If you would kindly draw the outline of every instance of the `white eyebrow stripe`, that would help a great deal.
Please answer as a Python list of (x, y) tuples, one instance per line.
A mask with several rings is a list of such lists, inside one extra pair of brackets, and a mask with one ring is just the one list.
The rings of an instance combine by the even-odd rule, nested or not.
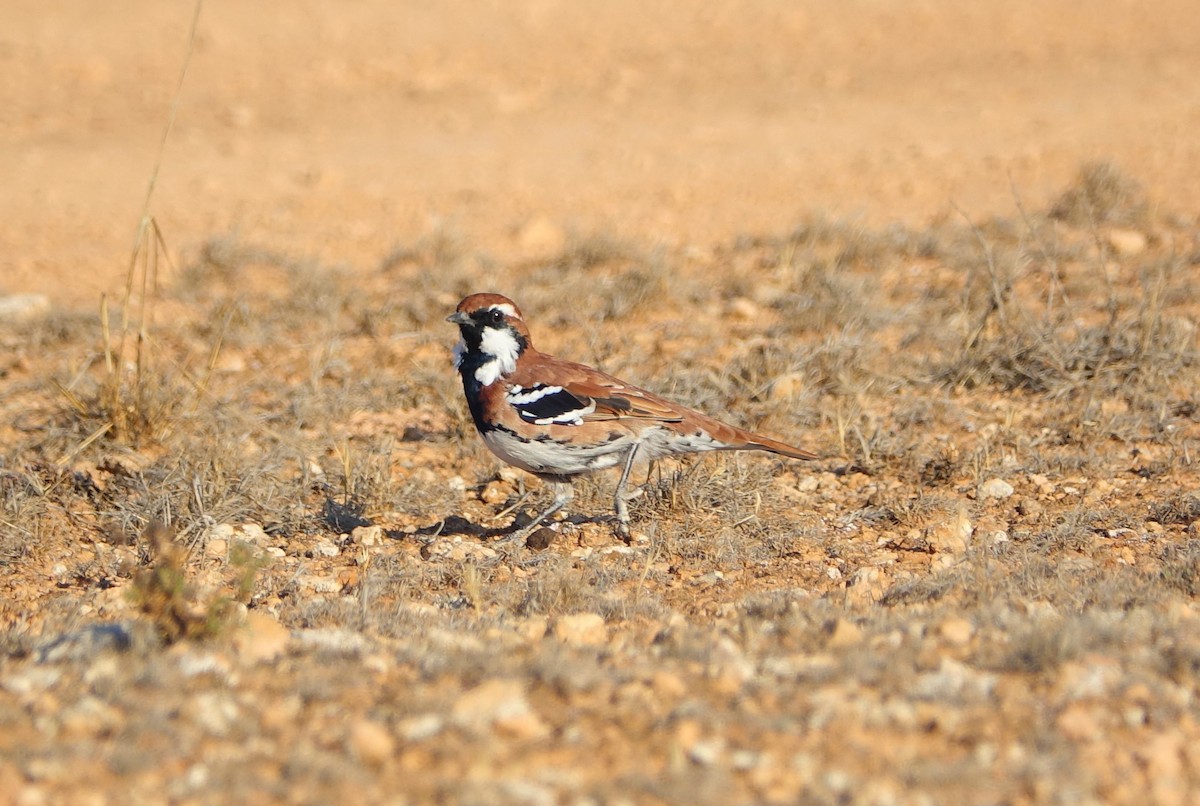
[(515, 309), (512, 305), (505, 303), (499, 303), (489, 306), (488, 310), (495, 310), (499, 311), (507, 316), (518, 319), (521, 319), (517, 314)]

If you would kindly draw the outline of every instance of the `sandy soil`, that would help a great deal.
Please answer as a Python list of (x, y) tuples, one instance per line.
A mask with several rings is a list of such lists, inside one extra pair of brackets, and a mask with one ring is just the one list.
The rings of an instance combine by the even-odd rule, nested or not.
[[(542, 219), (571, 232), (599, 232), (707, 247), (739, 234), (783, 231), (807, 213), (921, 224), (960, 209), (974, 218), (1013, 213), (1018, 201), (1037, 206), (1065, 184), (1085, 160), (1107, 159), (1145, 184), (1153, 197), (1193, 211), (1200, 203), (1200, 139), (1200, 27), (1187, 0), (1091, 5), (1085, 14), (1074, 3), (957, 3), (947, 0), (900, 6), (863, 0), (840, 5), (724, 2), (682, 12), (672, 3), (615, 3), (584, 13), (565, 3), (444, 3), (430, 9), (404, 4), (210, 4), (204, 8), (172, 138), (166, 149), (151, 209), (174, 250), (185, 251), (212, 234), (234, 232), (268, 246), (357, 266), (371, 264), (393, 247), (445, 226), (502, 254), (521, 254), (523, 233)], [(89, 304), (120, 281), (186, 47), (191, 9), (175, 3), (141, 3), (110, 12), (79, 1), (45, 5), (15, 0), (7, 6), (0, 48), (0, 171), (8, 191), (0, 197), (0, 288), (9, 292), (50, 289), (63, 304)]]
[[(7, 2), (0, 18), (0, 295), (45, 294), (50, 309), (0, 327), (0, 803), (396, 802), (539, 803), (1196, 803), (1200, 784), (1200, 518), (1196, 341), (1200, 192), (1200, 19), (1191, 0), (1068, 2), (661, 3), (286, 3), (206, 3), (178, 97), (193, 8), (186, 2)], [(492, 528), (526, 487), (477, 444), (445, 358), (454, 336), (440, 320), (465, 290), (503, 290), (523, 303), (539, 343), (820, 452), (813, 466), (717, 457), (656, 476), (626, 547), (602, 523), (561, 524), (549, 549), (510, 551), (470, 535), (419, 533), (449, 514)], [(168, 247), (154, 310), (148, 406), (105, 399), (99, 299), (122, 300), (134, 236), (158, 165), (149, 207)], [(1109, 163), (1138, 186), (1108, 221), (1047, 212), (1087, 164)], [(577, 513), (603, 513), (611, 480), (582, 484)], [(156, 546), (148, 522), (172, 519), (184, 560)], [(327, 500), (362, 502), (365, 528), (328, 511)], [(174, 99), (176, 122), (155, 163)], [(177, 571), (189, 585), (163, 593)]]

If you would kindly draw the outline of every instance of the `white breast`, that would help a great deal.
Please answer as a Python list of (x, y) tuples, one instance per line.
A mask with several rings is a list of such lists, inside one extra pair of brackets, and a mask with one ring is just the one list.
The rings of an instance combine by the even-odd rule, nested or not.
[(492, 430), (483, 434), (484, 441), (492, 452), (509, 464), (534, 473), (569, 476), (609, 468), (622, 463), (632, 443), (632, 438), (628, 436), (599, 444), (587, 445), (578, 445), (550, 440), (527, 440), (506, 430)]

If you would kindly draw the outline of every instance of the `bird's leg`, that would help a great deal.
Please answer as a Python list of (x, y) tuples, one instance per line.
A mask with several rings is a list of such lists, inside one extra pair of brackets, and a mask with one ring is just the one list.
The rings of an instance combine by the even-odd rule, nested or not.
[(503, 537), (502, 542), (522, 540), (529, 536), (547, 520), (570, 502), (573, 496), (573, 488), (571, 482), (562, 477), (556, 478), (542, 478), (551, 484), (554, 490), (554, 498), (550, 506), (540, 513), (529, 523), (523, 527)]
[(635, 442), (629, 450), (621, 475), (616, 487), (615, 494), (614, 507), (618, 523), (617, 528), (617, 534), (624, 539), (629, 540), (629, 517), (627, 503), (642, 493), (640, 489), (631, 494), (626, 494), (625, 489), (640, 443)]

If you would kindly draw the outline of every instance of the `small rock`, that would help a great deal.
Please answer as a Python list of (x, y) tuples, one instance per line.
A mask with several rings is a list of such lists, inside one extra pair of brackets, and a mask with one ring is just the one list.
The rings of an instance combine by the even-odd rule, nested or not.
[(817, 655), (801, 654), (768, 657), (762, 661), (762, 668), (763, 672), (785, 679), (809, 680), (824, 680), (831, 676), (838, 667), (838, 663), (832, 655), (826, 654)]
[(230, 662), (226, 655), (212, 652), (191, 650), (181, 643), (174, 646), (183, 648), (177, 658), (177, 662), (180, 673), (185, 677), (189, 678), (202, 677), (207, 675), (222, 680), (229, 680), (232, 670)]
[(802, 477), (798, 480), (795, 486), (795, 490), (799, 492), (813, 492), (817, 491), (820, 485), (820, 481), (817, 476), (812, 475)]
[(484, 682), (461, 695), (451, 708), (451, 719), (456, 725), (478, 735), (493, 730), (507, 734), (517, 739), (529, 739), (540, 738), (548, 733), (548, 728), (532, 708), (527, 699), (521, 681), (514, 679), (492, 679)]
[(968, 644), (975, 633), (975, 627), (965, 618), (957, 616), (945, 619), (938, 627), (938, 631), (943, 638), (952, 645), (961, 646)]
[(687, 684), (677, 675), (671, 672), (660, 670), (654, 673), (650, 681), (651, 686), (656, 694), (661, 698), (680, 699), (688, 692)]
[(1094, 700), (1110, 696), (1113, 691), (1118, 688), (1123, 678), (1122, 664), (1113, 658), (1097, 654), (1089, 654), (1079, 661), (1072, 661), (1065, 663), (1060, 667), (1055, 685), (1055, 693), (1064, 701)]
[(76, 702), (63, 709), (58, 718), (60, 726), (67, 735), (78, 739), (110, 735), (116, 732), (125, 721), (123, 713), (118, 709), (94, 696), (86, 695)]
[(225, 539), (217, 538), (215, 539), (210, 539), (205, 546), (204, 552), (207, 557), (214, 559), (223, 559), (227, 556), (228, 548), (228, 544)]
[(701, 740), (692, 743), (687, 749), (688, 758), (694, 763), (701, 766), (712, 766), (718, 762), (725, 747), (725, 742), (720, 736)]
[(833, 627), (828, 643), (829, 648), (846, 648), (860, 644), (863, 638), (861, 628), (853, 622), (846, 619), (839, 619)]
[(1094, 741), (1104, 737), (1104, 730), (1095, 716), (1094, 707), (1084, 703), (1074, 703), (1063, 710), (1056, 719), (1056, 725), (1059, 731), (1068, 739), (1072, 741)]
[(1045, 476), (1041, 474), (1030, 474), (1027, 479), (1036, 487), (1041, 494), (1046, 495), (1052, 494), (1056, 490), (1056, 485)]
[(362, 572), (360, 568), (352, 567), (346, 567), (337, 571), (335, 577), (340, 586), (340, 591), (344, 593), (356, 588), (360, 584), (362, 576)]
[(565, 643), (576, 646), (596, 646), (604, 644), (608, 636), (608, 630), (603, 617), (595, 613), (577, 613), (560, 617), (554, 625), (554, 636)]
[(709, 654), (707, 671), (710, 675), (715, 690), (732, 694), (739, 690), (748, 681), (754, 677), (757, 671), (756, 664), (745, 653), (739, 644), (727, 636), (722, 636), (715, 644)]
[(340, 548), (327, 538), (321, 538), (313, 548), (313, 554), (317, 556), (332, 557), (337, 557), (340, 553)]
[(878, 602), (891, 583), (890, 576), (885, 569), (874, 566), (865, 566), (856, 570), (847, 582), (847, 593), (850, 598), (860, 603), (873, 602)]
[(341, 591), (343, 586), (336, 578), (325, 577), (306, 574), (301, 574), (295, 580), (297, 585), (302, 588), (317, 593), (337, 593)]
[(979, 496), (982, 498), (993, 498), (1000, 499), (1007, 498), (1014, 493), (1014, 489), (1012, 485), (1003, 479), (993, 478), (982, 483), (979, 488)]
[(303, 702), (300, 696), (293, 693), (274, 697), (264, 697), (261, 703), (260, 718), (263, 729), (269, 732), (276, 733), (287, 732), (293, 729), (303, 708)]
[(299, 643), (306, 648), (326, 653), (349, 657), (359, 656), (365, 653), (368, 647), (367, 639), (360, 633), (348, 629), (328, 628), (298, 630), (296, 637)]
[(448, 560), (454, 562), (461, 562), (469, 559), (482, 562), (494, 559), (497, 555), (496, 550), (481, 544), (474, 540), (465, 540), (460, 536), (436, 538), (423, 546), (421, 550), (421, 557), (429, 561)]
[(528, 536), (525, 543), (526, 547), (530, 549), (539, 551), (547, 549), (553, 542), (556, 535), (554, 531), (546, 527), (541, 527)]
[(695, 718), (684, 718), (679, 721), (675, 731), (675, 740), (678, 745), (685, 750), (689, 749), (696, 743), (701, 741), (702, 733), (702, 728)]
[(545, 637), (547, 630), (547, 621), (545, 617), (541, 616), (531, 616), (518, 625), (517, 629), (519, 634), (529, 641), (540, 641)]
[(0, 687), (14, 695), (23, 698), (31, 698), (54, 686), (62, 676), (62, 672), (56, 668), (30, 667), (23, 671), (5, 676), (0, 682)]
[(367, 546), (375, 546), (383, 543), (384, 536), (383, 527), (376, 525), (360, 526), (353, 529), (351, 533), (351, 539), (356, 545)]
[(762, 317), (762, 309), (752, 300), (745, 297), (738, 297), (731, 302), (729, 306), (729, 310), (732, 315), (743, 320), (754, 320)]
[(376, 722), (366, 718), (362, 718), (355, 721), (351, 726), (348, 733), (348, 744), (353, 753), (361, 760), (367, 764), (379, 766), (394, 756), (395, 749), (395, 740), (385, 728)]
[(1152, 796), (1149, 801), (1158, 804), (1181, 804), (1190, 803), (1188, 779), (1183, 761), (1183, 754), (1186, 741), (1177, 729), (1163, 732), (1147, 738), (1136, 754), (1146, 763), (1147, 776), (1151, 783)]
[(512, 491), (510, 486), (506, 482), (498, 481), (493, 481), (488, 483), (480, 493), (480, 500), (486, 503), (493, 505), (502, 503), (508, 499)]
[(1025, 496), (1018, 502), (1017, 507), (1018, 513), (1026, 517), (1035, 517), (1039, 515), (1044, 511), (1044, 507), (1037, 499), (1030, 496)]
[(215, 691), (201, 691), (186, 699), (182, 712), (186, 721), (199, 727), (213, 737), (222, 738), (227, 736), (240, 721), (241, 710), (232, 696), (223, 692)]
[(1117, 254), (1126, 257), (1137, 255), (1146, 249), (1148, 242), (1146, 235), (1135, 230), (1123, 229), (1113, 229), (1108, 232), (1107, 239), (1109, 244)]
[(762, 759), (762, 754), (751, 750), (734, 750), (730, 755), (730, 762), (733, 769), (741, 772), (745, 772), (753, 769), (759, 765)]
[(270, 538), (260, 525), (251, 523), (241, 524), (220, 523), (212, 526), (208, 533), (209, 541), (218, 540), (225, 540), (228, 544), (237, 539), (256, 546), (265, 546), (270, 542)]
[(113, 654), (100, 656), (90, 665), (83, 675), (84, 682), (91, 686), (95, 687), (100, 683), (106, 684), (115, 679), (124, 667)]
[(991, 696), (997, 681), (996, 674), (980, 672), (969, 666), (948, 657), (942, 657), (937, 670), (920, 674), (912, 689), (914, 696), (920, 699), (939, 701), (961, 697), (979, 699), (985, 699)]
[(401, 721), (398, 726), (398, 733), (406, 742), (419, 742), (431, 738), (439, 733), (444, 726), (444, 720), (439, 714), (429, 713), (411, 717)]
[(271, 539), (261, 525), (253, 523), (246, 523), (240, 525), (235, 533), (243, 540), (257, 546), (263, 546), (269, 543)]
[(952, 558), (964, 554), (969, 548), (974, 527), (969, 517), (965, 506), (960, 505), (954, 515), (946, 520), (939, 523), (929, 530), (926, 539), (929, 544), (938, 554), (947, 555)]
[(245, 622), (233, 637), (233, 643), (239, 657), (247, 663), (273, 662), (283, 655), (286, 651), (291, 639), (291, 632), (270, 615), (262, 611), (255, 610), (247, 613)]
[(988, 547), (995, 548), (1000, 546), (1010, 541), (1010, 536), (1006, 530), (997, 530), (985, 534), (985, 543)]
[(43, 294), (32, 293), (6, 296), (0, 296), (0, 320), (12, 322), (24, 322), (43, 316), (50, 312), (51, 307), (49, 297)]

